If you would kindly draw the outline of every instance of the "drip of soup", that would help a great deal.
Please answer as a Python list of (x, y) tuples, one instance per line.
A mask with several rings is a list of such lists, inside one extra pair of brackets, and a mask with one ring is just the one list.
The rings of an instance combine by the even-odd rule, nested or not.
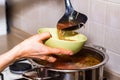
[(69, 32), (69, 36), (72, 35), (74, 35), (75, 34), (74, 29), (69, 31), (63, 30), (63, 29), (71, 27), (72, 26), (77, 24), (71, 21), (69, 22), (61, 24), (63, 23), (59, 23), (57, 26), (58, 36), (58, 38), (62, 40), (68, 40), (73, 41), (69, 39), (64, 38), (68, 35)]
[[(58, 23), (57, 27), (58, 37), (58, 38), (62, 40), (65, 40), (74, 41), (70, 39), (66, 39), (67, 36), (74, 36), (76, 34), (75, 30), (80, 28), (77, 26), (75, 26), (79, 23), (78, 22), (74, 22), (71, 21), (63, 23)], [(83, 26), (85, 25), (83, 24), (82, 24)], [(66, 30), (65, 31), (65, 29), (66, 29)]]

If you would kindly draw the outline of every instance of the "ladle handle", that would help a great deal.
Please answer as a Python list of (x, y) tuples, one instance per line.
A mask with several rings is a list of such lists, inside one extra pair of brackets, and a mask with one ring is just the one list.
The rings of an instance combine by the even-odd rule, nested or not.
[(72, 10), (74, 10), (70, 1), (71, 0), (65, 0), (66, 12), (66, 13), (70, 13), (74, 11)]

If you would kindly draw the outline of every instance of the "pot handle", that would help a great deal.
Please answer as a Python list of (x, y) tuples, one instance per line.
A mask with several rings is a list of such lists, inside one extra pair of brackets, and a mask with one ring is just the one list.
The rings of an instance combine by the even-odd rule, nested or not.
[(106, 49), (103, 47), (99, 45), (91, 44), (86, 45), (89, 46), (99, 50), (103, 52), (106, 52)]

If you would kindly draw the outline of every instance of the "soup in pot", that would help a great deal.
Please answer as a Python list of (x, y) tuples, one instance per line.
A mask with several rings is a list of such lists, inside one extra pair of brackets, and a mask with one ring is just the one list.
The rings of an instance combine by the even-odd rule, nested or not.
[(46, 61), (34, 60), (36, 62), (45, 66), (57, 69), (80, 69), (90, 67), (98, 64), (102, 61), (98, 59), (99, 58), (93, 57), (94, 56), (87, 54), (89, 55), (83, 55), (76, 57), (78, 56), (56, 56), (58, 57), (55, 56), (57, 59), (58, 60), (53, 63), (50, 63)]

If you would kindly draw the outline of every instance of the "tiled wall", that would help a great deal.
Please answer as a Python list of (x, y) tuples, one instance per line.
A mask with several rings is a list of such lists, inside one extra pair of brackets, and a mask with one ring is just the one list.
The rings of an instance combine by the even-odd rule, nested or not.
[[(92, 43), (97, 44), (103, 46), (107, 49), (120, 55), (120, 0), (71, 0), (72, 3), (74, 8), (78, 11), (87, 15), (89, 20), (87, 21), (86, 26), (86, 27), (81, 29), (80, 32), (85, 34), (88, 38), (88, 43)], [(56, 24), (57, 22), (64, 13), (64, 0), (11, 0), (12, 10), (12, 25), (25, 31), (32, 34), (36, 34), (37, 29), (41, 27), (56, 27)]]

